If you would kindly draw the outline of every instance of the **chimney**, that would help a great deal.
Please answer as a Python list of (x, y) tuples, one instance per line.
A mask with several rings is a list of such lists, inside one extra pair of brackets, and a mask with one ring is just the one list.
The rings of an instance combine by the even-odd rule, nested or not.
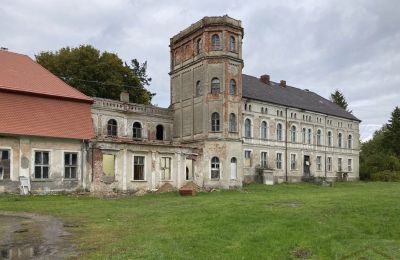
[(285, 80), (281, 80), (280, 82), (280, 86), (284, 88), (285, 86), (286, 88), (286, 81)]
[(8, 51), (8, 48), (4, 47), (0, 47), (0, 50), (3, 51)]
[(260, 76), (260, 81), (264, 83), (269, 85), (270, 83), (270, 76), (266, 74)]
[(122, 91), (120, 94), (120, 101), (127, 103), (129, 103), (129, 93), (126, 91)]

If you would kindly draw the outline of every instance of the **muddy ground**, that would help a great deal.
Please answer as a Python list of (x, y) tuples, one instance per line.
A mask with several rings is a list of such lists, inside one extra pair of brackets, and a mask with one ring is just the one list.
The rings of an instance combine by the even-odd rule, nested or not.
[(69, 225), (64, 225), (62, 221), (50, 216), (46, 216), (29, 213), (17, 213), (0, 211), (0, 259), (54, 259), (77, 258), (78, 256), (74, 247), (70, 240), (70, 234), (64, 230)]

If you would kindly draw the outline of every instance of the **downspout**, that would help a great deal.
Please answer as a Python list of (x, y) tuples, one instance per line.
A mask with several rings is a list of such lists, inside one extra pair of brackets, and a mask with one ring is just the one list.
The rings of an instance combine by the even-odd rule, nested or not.
[(285, 108), (285, 179), (287, 183), (288, 181), (288, 169), (287, 171), (288, 165), (288, 160), (287, 162), (288, 157), (287, 152), (288, 150), (287, 135), (288, 122), (287, 121), (287, 112), (288, 108)]
[(325, 123), (324, 136), (324, 158), (325, 156), (324, 161), (325, 161), (324, 164), (325, 175), (325, 179), (326, 181), (327, 173), (327, 147), (326, 143), (327, 135), (327, 127), (326, 120), (327, 122), (327, 117), (325, 114), (325, 121), (324, 125)]

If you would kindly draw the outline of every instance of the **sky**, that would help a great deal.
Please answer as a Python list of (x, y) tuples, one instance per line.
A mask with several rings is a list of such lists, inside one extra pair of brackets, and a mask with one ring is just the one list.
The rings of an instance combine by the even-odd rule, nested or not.
[(266, 74), (270, 75), (272, 81), (286, 80), (288, 85), (313, 91), (326, 98), (337, 88), (343, 93), (354, 115), (363, 121), (360, 126), (361, 139), (366, 140), (372, 136), (373, 132), (387, 122), (395, 106), (400, 106), (400, 0), (335, 0), (254, 1), (218, 0), (187, 1), (151, 0), (146, 1), (128, 0), (71, 0), (67, 1), (35, 0), (3, 0), (0, 6), (0, 46), (7, 47), (10, 51), (27, 54), (31, 57), (43, 51), (55, 51), (65, 46), (76, 47), (83, 44), (90, 44), (100, 50), (116, 53), (125, 61), (129, 62), (132, 58), (148, 62), (148, 73), (153, 79), (150, 91), (156, 93), (152, 103), (166, 108), (170, 103), (169, 58), (169, 41), (172, 36), (205, 16), (218, 16), (227, 14), (233, 18), (241, 20), (244, 28), (243, 49), (244, 68), (243, 73), (255, 76)]

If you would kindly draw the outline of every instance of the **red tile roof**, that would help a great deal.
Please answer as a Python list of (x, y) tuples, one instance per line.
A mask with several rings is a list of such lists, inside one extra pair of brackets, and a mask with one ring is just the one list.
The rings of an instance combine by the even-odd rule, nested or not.
[(64, 82), (30, 58), (27, 55), (19, 54), (7, 51), (0, 51), (0, 89), (6, 89), (12, 91), (24, 92), (68, 98), (82, 100), (82, 101), (91, 102), (91, 98), (88, 97)]
[(0, 134), (22, 135), (35, 136), (81, 139), (90, 139), (94, 137), (93, 127), (91, 117), (91, 107), (92, 99), (88, 97), (66, 84), (27, 56), (4, 51), (0, 51)]

